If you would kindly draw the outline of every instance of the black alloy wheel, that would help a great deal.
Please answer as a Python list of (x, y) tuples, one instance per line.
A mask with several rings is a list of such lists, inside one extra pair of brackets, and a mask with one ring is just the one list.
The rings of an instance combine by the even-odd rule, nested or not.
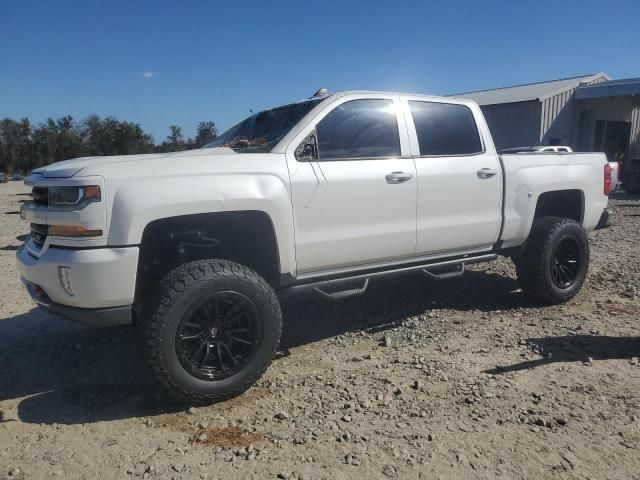
[(176, 339), (176, 352), (183, 367), (197, 378), (215, 381), (230, 377), (243, 368), (251, 357), (259, 341), (259, 333), (257, 328), (258, 314), (255, 304), (243, 294), (233, 291), (220, 291), (214, 293), (192, 308), (183, 318), (177, 330)]
[(260, 378), (271, 362), (279, 342), (282, 330), (282, 315), (276, 294), (266, 280), (254, 271), (242, 265), (222, 259), (203, 259), (183, 264), (167, 274), (144, 302), (141, 318), (138, 324), (142, 349), (149, 371), (165, 392), (179, 401), (188, 405), (207, 404), (225, 400), (243, 393)]
[(578, 277), (581, 265), (581, 249), (575, 237), (571, 236), (566, 236), (560, 240), (552, 256), (551, 271), (551, 277), (556, 287), (560, 289), (568, 289), (574, 284)]
[(590, 255), (588, 238), (584, 229), (578, 222), (572, 219), (556, 217), (544, 217), (534, 220), (530, 233), (522, 253), (514, 258), (518, 280), (523, 291), (526, 295), (535, 300), (550, 304), (556, 304), (566, 302), (575, 296), (580, 290), (586, 278)]

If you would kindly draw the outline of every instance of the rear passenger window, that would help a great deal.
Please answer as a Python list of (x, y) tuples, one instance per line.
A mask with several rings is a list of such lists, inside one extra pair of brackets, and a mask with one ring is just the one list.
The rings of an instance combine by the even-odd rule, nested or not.
[(409, 101), (419, 143), (420, 155), (466, 155), (478, 153), (483, 151), (475, 120), (470, 109), (463, 105), (418, 101)]
[(328, 160), (387, 157), (400, 156), (400, 145), (396, 114), (393, 101), (384, 99), (361, 99), (343, 103), (330, 112), (316, 127), (319, 160)]

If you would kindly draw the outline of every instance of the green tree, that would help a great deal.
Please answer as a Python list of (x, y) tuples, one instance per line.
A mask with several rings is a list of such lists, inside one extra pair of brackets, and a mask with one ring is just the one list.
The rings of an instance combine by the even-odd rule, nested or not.
[(66, 116), (55, 120), (51, 118), (40, 124), (38, 128), (33, 132), (34, 139), (38, 146), (39, 157), (47, 163), (70, 159), (88, 155), (89, 152), (85, 144), (82, 131), (80, 127), (74, 120), (72, 116)]
[(164, 142), (156, 148), (156, 151), (161, 152), (173, 152), (186, 150), (188, 146), (184, 138), (181, 127), (174, 125), (169, 126), (170, 134), (166, 138)]
[(0, 170), (13, 171), (28, 169), (33, 159), (33, 149), (31, 125), (27, 118), (23, 118), (19, 122), (6, 118), (0, 121)]
[(153, 139), (150, 135), (146, 134), (139, 124), (118, 120), (113, 117), (108, 117), (102, 120), (96, 115), (91, 115), (84, 120), (82, 124), (83, 134), (87, 148), (91, 155), (115, 155), (149, 153), (154, 151)]
[(192, 148), (199, 148), (217, 138), (217, 127), (213, 121), (199, 122), (195, 138), (186, 140), (180, 127), (176, 125), (170, 126), (170, 132), (165, 141), (159, 145), (155, 145), (152, 137), (137, 123), (121, 121), (113, 117), (101, 118), (97, 115), (91, 115), (81, 122), (76, 122), (70, 115), (56, 119), (50, 118), (34, 127), (28, 118), (24, 118), (19, 121), (9, 118), (0, 119), (0, 172), (28, 171), (40, 166), (63, 160), (86, 156), (116, 155), (179, 151)]
[(198, 123), (196, 135), (194, 140), (195, 148), (199, 148), (213, 141), (217, 138), (217, 128), (214, 121), (202, 121)]

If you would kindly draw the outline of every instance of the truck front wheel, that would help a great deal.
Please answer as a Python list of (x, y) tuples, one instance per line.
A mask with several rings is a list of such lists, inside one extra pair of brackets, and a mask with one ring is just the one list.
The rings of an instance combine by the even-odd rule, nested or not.
[(277, 297), (268, 283), (257, 273), (241, 265), (223, 260), (199, 260), (182, 265), (165, 276), (154, 293), (145, 303), (141, 320), (139, 324), (144, 354), (151, 373), (163, 388), (178, 401), (190, 404), (204, 404), (218, 402), (238, 395), (246, 390), (259, 379), (271, 362), (279, 342), (282, 328), (282, 316)]
[(522, 256), (514, 260), (518, 279), (524, 293), (528, 296), (536, 300), (551, 304), (558, 304), (568, 301), (578, 293), (582, 286), (586, 277), (589, 261), (589, 247), (587, 235), (581, 225), (571, 219), (555, 217), (545, 217), (534, 220), (533, 225)]

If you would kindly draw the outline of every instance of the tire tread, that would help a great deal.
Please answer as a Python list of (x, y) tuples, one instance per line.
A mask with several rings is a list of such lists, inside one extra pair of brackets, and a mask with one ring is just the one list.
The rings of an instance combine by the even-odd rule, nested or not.
[(542, 217), (534, 221), (523, 255), (514, 262), (519, 283), (526, 295), (534, 299), (551, 304), (563, 303), (571, 299), (581, 287), (585, 277), (578, 280), (577, 287), (565, 293), (561, 293), (555, 290), (552, 285), (547, 279), (546, 253), (551, 249), (555, 238), (559, 231), (571, 227), (577, 227), (584, 237), (586, 245), (586, 256), (585, 260), (588, 265), (589, 257), (588, 241), (582, 226), (572, 219), (559, 217)]
[[(267, 281), (251, 269), (226, 260), (204, 259), (183, 264), (165, 276), (143, 306), (143, 321), (139, 322), (140, 335), (142, 340), (145, 361), (153, 377), (167, 393), (181, 402), (192, 404), (204, 404), (222, 401), (241, 394), (254, 384), (266, 371), (278, 346), (282, 330), (282, 315), (277, 297)], [(244, 282), (249, 282), (258, 287), (261, 293), (268, 302), (273, 314), (273, 336), (275, 340), (271, 346), (272, 355), (263, 362), (240, 382), (221, 394), (205, 394), (192, 391), (185, 388), (173, 381), (162, 353), (163, 331), (169, 313), (179, 298), (193, 288), (199, 283), (209, 281), (214, 277), (231, 278)]]

